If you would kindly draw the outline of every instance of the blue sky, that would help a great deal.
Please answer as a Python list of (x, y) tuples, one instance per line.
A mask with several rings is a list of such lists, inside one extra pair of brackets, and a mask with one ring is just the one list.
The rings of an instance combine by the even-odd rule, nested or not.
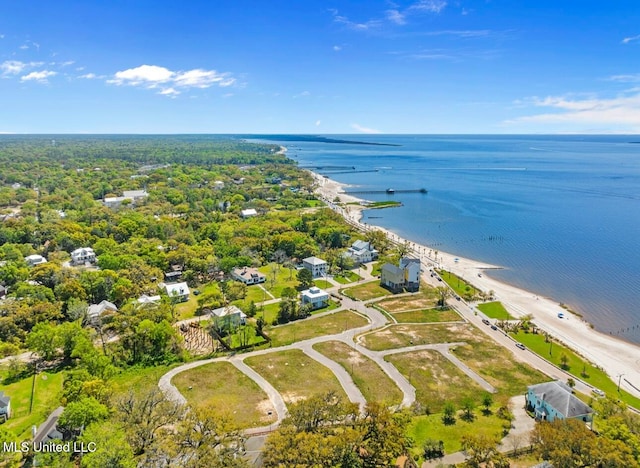
[(435, 0), (380, 1), (284, 0), (146, 1), (124, 0), (67, 1), (3, 1), (0, 25), (0, 133), (552, 133), (640, 133), (640, 5), (634, 0), (589, 1)]

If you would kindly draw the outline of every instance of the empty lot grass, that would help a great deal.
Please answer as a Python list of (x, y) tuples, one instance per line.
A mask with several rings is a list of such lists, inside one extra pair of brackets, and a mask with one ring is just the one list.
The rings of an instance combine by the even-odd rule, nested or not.
[(615, 399), (619, 399), (632, 406), (640, 410), (640, 399), (637, 398), (622, 390), (618, 394), (617, 387), (617, 383), (610, 379), (605, 372), (591, 364), (591, 363), (557, 341), (547, 342), (542, 334), (525, 333), (521, 331), (512, 335), (516, 340), (524, 344), (532, 351), (536, 353), (560, 367), (562, 367), (562, 355), (566, 356), (567, 361), (566, 368), (568, 372), (605, 392), (609, 396)]
[(269, 424), (275, 421), (277, 417), (273, 406), (267, 396), (258, 385), (228, 362), (216, 362), (185, 371), (175, 376), (172, 381), (191, 406), (213, 409), (217, 413), (226, 413), (239, 428), (246, 428)]
[(344, 271), (344, 272), (337, 275), (334, 275), (333, 279), (337, 282), (341, 284), (348, 284), (360, 280), (361, 278), (359, 275), (351, 271)]
[(502, 437), (502, 425), (504, 421), (495, 416), (495, 412), (488, 416), (483, 415), (479, 408), (474, 411), (476, 417), (473, 422), (466, 422), (458, 417), (455, 424), (451, 425), (445, 425), (442, 421), (442, 414), (436, 414), (414, 417), (409, 426), (407, 432), (414, 442), (413, 452), (414, 456), (421, 456), (421, 449), (427, 439), (443, 440), (444, 446), (445, 454), (450, 454), (461, 450), (461, 437), (468, 435), (485, 435), (493, 439), (500, 440)]
[(400, 348), (408, 346), (424, 344), (447, 343), (465, 341), (469, 338), (473, 338), (474, 333), (479, 333), (474, 327), (466, 323), (438, 323), (436, 324), (403, 324), (393, 325), (379, 331), (362, 336), (361, 343), (366, 347), (375, 351)]
[(392, 315), (398, 323), (425, 323), (448, 322), (453, 322), (462, 320), (458, 313), (451, 309), (444, 310), (434, 309), (428, 309), (424, 310), (418, 310), (392, 313)]
[(500, 320), (513, 320), (514, 318), (499, 301), (478, 304), (477, 308), (487, 316), (487, 317)]
[(37, 374), (35, 381), (33, 407), (29, 415), (33, 376), (21, 380), (7, 385), (2, 385), (2, 389), (5, 395), (11, 397), (11, 405), (12, 417), (1, 427), (14, 433), (20, 440), (30, 437), (30, 432), (33, 425), (38, 426), (45, 421), (51, 411), (60, 405), (59, 401), (64, 377), (64, 372), (51, 373), (46, 371)]
[(348, 329), (360, 327), (369, 323), (365, 317), (350, 311), (340, 311), (332, 314), (316, 318), (312, 317), (287, 324), (265, 329), (265, 333), (271, 338), (271, 346), (276, 347), (319, 336), (335, 334), (342, 332)]
[(298, 285), (297, 274), (297, 270), (293, 269), (289, 269), (273, 262), (259, 268), (259, 271), (266, 275), (266, 282), (261, 284), (276, 298), (281, 297), (282, 292), (285, 288), (290, 287), (295, 289)]
[(343, 342), (332, 341), (315, 344), (313, 348), (340, 364), (349, 373), (367, 401), (383, 403), (387, 406), (398, 404), (402, 401), (403, 395), (399, 388), (395, 384), (374, 361), (365, 356)]
[(309, 398), (312, 396), (333, 391), (347, 401), (345, 393), (334, 375), (329, 369), (307, 356), (301, 350), (288, 350), (250, 357), (244, 362), (270, 382), (281, 394), (286, 404)]
[(431, 308), (436, 304), (437, 298), (437, 293), (435, 289), (425, 285), (423, 283), (419, 292), (414, 293), (405, 296), (386, 299), (377, 302), (377, 305), (392, 313), (421, 309), (427, 309)]
[(333, 286), (333, 284), (323, 279), (316, 279), (313, 281), (315, 286), (321, 289), (325, 289), (329, 288)]
[(462, 402), (466, 398), (478, 399), (483, 390), (478, 384), (466, 375), (437, 351), (426, 350), (420, 351), (389, 355), (384, 358), (393, 364), (411, 383), (416, 389), (416, 400), (431, 412), (441, 412), (446, 402), (452, 402), (459, 408)]
[(353, 287), (343, 290), (344, 294), (357, 300), (364, 301), (380, 297), (387, 296), (391, 294), (391, 292), (379, 285), (379, 281), (374, 281), (366, 283)]

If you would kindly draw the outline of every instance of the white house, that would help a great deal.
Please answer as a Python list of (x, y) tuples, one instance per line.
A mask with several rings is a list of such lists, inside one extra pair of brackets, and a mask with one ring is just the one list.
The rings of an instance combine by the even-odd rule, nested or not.
[(118, 311), (117, 306), (109, 301), (104, 300), (97, 304), (93, 304), (88, 307), (87, 312), (87, 316), (90, 323), (94, 324), (97, 322), (98, 318), (105, 314), (114, 313)]
[(172, 298), (176, 298), (179, 302), (183, 302), (188, 301), (190, 292), (189, 288), (186, 282), (181, 282), (179, 283), (169, 284), (165, 284), (165, 289), (168, 296)]
[(29, 266), (33, 266), (38, 265), (43, 263), (47, 263), (47, 260), (42, 256), (37, 254), (33, 254), (26, 257), (25, 256), (25, 260)]
[(303, 260), (303, 267), (311, 271), (313, 278), (317, 278), (325, 276), (327, 273), (327, 262), (319, 258), (315, 257), (309, 257), (304, 259)]
[(329, 298), (329, 294), (317, 287), (312, 287), (309, 289), (301, 291), (301, 299), (302, 305), (311, 304), (312, 309), (316, 309), (324, 307), (328, 304)]
[(244, 325), (247, 317), (245, 313), (241, 311), (238, 307), (234, 305), (223, 307), (211, 310), (210, 315), (213, 321), (215, 322), (219, 329), (228, 329), (232, 327), (236, 327), (240, 325)]
[(231, 273), (231, 277), (247, 285), (251, 285), (255, 284), (264, 283), (266, 280), (266, 275), (255, 268), (241, 267), (243, 268), (234, 268)]
[(217, 190), (220, 190), (224, 188), (224, 182), (219, 180), (216, 180), (213, 184), (213, 188)]
[(11, 417), (11, 397), (4, 395), (4, 391), (0, 391), (0, 419), (4, 419), (4, 422)]
[(357, 240), (359, 241), (354, 242), (350, 248), (345, 252), (345, 256), (349, 257), (356, 263), (364, 263), (369, 262), (378, 258), (378, 251), (368, 242), (361, 240)]
[(119, 197), (105, 197), (103, 200), (104, 205), (110, 208), (116, 208), (122, 205), (125, 200), (129, 200), (133, 205), (147, 197), (148, 197), (148, 193), (144, 190), (131, 190), (129, 191), (123, 191), (123, 195)]
[(252, 208), (250, 208), (241, 211), (241, 215), (243, 218), (247, 218), (257, 216), (257, 214), (258, 214), (256, 210)]
[(526, 396), (526, 408), (534, 413), (537, 420), (545, 420), (550, 422), (556, 419), (576, 419), (588, 422), (592, 420), (593, 415), (593, 411), (589, 406), (573, 395), (572, 390), (568, 385), (560, 381), (553, 381), (530, 386), (529, 385)]
[(96, 263), (96, 255), (93, 249), (89, 247), (84, 248), (79, 248), (71, 252), (71, 265), (83, 265), (87, 263), (87, 262), (92, 263)]
[(138, 304), (139, 303), (144, 305), (157, 303), (161, 301), (161, 296), (159, 295), (155, 295), (151, 296), (144, 294), (137, 299)]
[(415, 259), (405, 257), (400, 259), (399, 267), (388, 263), (383, 265), (381, 269), (381, 280), (380, 284), (394, 292), (400, 292), (404, 289), (411, 292), (419, 291), (421, 266), (419, 259)]

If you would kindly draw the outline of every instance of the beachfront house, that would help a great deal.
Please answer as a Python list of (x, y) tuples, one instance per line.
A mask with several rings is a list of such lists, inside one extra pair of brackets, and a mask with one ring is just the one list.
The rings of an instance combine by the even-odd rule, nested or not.
[(327, 273), (327, 262), (314, 256), (303, 259), (303, 267), (308, 270), (311, 271), (313, 278), (319, 278), (325, 276)]
[(246, 314), (240, 310), (237, 306), (233, 305), (219, 308), (210, 311), (209, 315), (218, 330), (230, 331), (237, 327), (246, 323)]
[(185, 302), (189, 300), (190, 291), (188, 286), (186, 282), (181, 282), (179, 283), (169, 284), (165, 284), (164, 287), (166, 292), (169, 297), (175, 299), (176, 302)]
[(84, 248), (79, 248), (71, 252), (71, 265), (83, 265), (87, 263), (96, 263), (96, 255), (93, 249), (89, 247)]
[(380, 285), (395, 293), (401, 292), (404, 290), (411, 292), (415, 292), (419, 290), (421, 269), (420, 260), (406, 257), (400, 258), (399, 266), (387, 263), (382, 266), (381, 271), (381, 278)]
[(231, 274), (232, 278), (243, 283), (247, 285), (252, 285), (266, 282), (266, 275), (255, 268), (241, 267), (237, 267), (232, 270)]
[(301, 302), (303, 306), (309, 304), (313, 310), (321, 308), (327, 306), (329, 301), (329, 294), (317, 287), (312, 287), (309, 289), (301, 291)]
[(586, 422), (592, 421), (593, 411), (589, 406), (573, 395), (571, 387), (560, 381), (553, 381), (529, 386), (526, 395), (526, 406), (527, 410), (534, 413), (536, 420), (547, 421), (551, 422), (557, 419), (577, 419)]
[(373, 247), (371, 243), (361, 240), (359, 240), (354, 242), (350, 248), (344, 253), (345, 257), (351, 258), (354, 262), (354, 263), (358, 264), (370, 262), (378, 258), (378, 251)]
[(25, 257), (25, 260), (28, 265), (32, 267), (40, 264), (47, 263), (47, 260), (42, 255), (34, 254)]
[(0, 391), (0, 420), (5, 421), (11, 417), (11, 399), (9, 396), (5, 395), (3, 391)]

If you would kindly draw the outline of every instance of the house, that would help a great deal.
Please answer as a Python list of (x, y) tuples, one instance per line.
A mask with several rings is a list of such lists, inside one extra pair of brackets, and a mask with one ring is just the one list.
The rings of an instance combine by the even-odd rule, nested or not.
[(164, 273), (165, 279), (168, 281), (174, 282), (179, 280), (180, 279), (182, 275), (182, 271), (178, 270), (174, 270), (176, 271), (166, 272)]
[(161, 296), (159, 295), (150, 296), (145, 294), (142, 294), (137, 300), (138, 303), (142, 305), (155, 304), (161, 301)]
[(361, 240), (357, 240), (359, 241), (354, 242), (350, 248), (346, 251), (344, 255), (352, 259), (356, 264), (365, 263), (369, 262), (378, 258), (378, 251), (368, 242)]
[(5, 395), (3, 391), (0, 391), (0, 419), (5, 421), (11, 417), (11, 398)]
[(128, 200), (133, 205), (149, 196), (146, 190), (131, 190), (129, 191), (123, 191), (123, 195), (119, 197), (107, 197), (103, 198), (104, 205), (110, 208), (115, 208), (120, 207), (125, 200)]
[(401, 258), (398, 266), (387, 263), (382, 266), (381, 271), (381, 280), (380, 284), (395, 293), (400, 292), (404, 289), (411, 292), (415, 292), (419, 290), (421, 268), (419, 259), (404, 257)]
[(58, 430), (57, 425), (58, 421), (64, 410), (62, 406), (55, 409), (49, 416), (46, 421), (35, 430), (33, 436), (33, 442), (32, 446), (38, 447), (53, 440), (63, 440), (63, 434)]
[(5, 286), (0, 284), (0, 299), (4, 299), (6, 296), (8, 292), (8, 288)]
[(301, 301), (303, 306), (307, 304), (311, 305), (312, 309), (318, 309), (324, 307), (328, 305), (329, 298), (329, 294), (317, 287), (312, 287), (309, 289), (301, 291)]
[(246, 219), (247, 218), (257, 216), (257, 214), (258, 214), (256, 210), (252, 208), (248, 209), (246, 209), (241, 211), (241, 216)]
[(304, 259), (303, 260), (303, 267), (311, 271), (313, 278), (317, 278), (325, 276), (327, 273), (327, 262), (319, 258), (315, 257), (309, 257)]
[(89, 322), (93, 324), (97, 323), (99, 317), (105, 314), (112, 314), (118, 311), (117, 306), (109, 301), (104, 300), (97, 304), (93, 304), (88, 307), (87, 311), (87, 315)]
[(43, 263), (47, 263), (47, 261), (43, 256), (35, 254), (25, 257), (25, 260), (29, 266), (35, 266)]
[(217, 190), (220, 190), (224, 188), (224, 186), (225, 186), (223, 181), (218, 180), (213, 183), (213, 188)]
[(245, 324), (247, 315), (234, 305), (223, 307), (209, 311), (212, 320), (216, 325), (219, 330), (228, 330)]
[(71, 265), (83, 265), (87, 263), (87, 262), (92, 263), (96, 263), (96, 254), (92, 248), (87, 247), (85, 248), (79, 248), (71, 252)]
[(174, 298), (179, 302), (185, 302), (189, 300), (189, 296), (190, 292), (189, 288), (186, 282), (180, 282), (182, 283), (166, 284), (164, 285), (166, 292), (169, 297)]
[(571, 387), (560, 381), (553, 381), (530, 386), (529, 385), (526, 396), (526, 406), (527, 410), (534, 412), (536, 420), (544, 420), (549, 421), (569, 419), (577, 419), (586, 422), (592, 421), (593, 411), (589, 406), (573, 395)]
[(266, 275), (255, 268), (251, 268), (243, 267), (241, 268), (237, 267), (232, 270), (231, 277), (247, 285), (251, 285), (255, 284), (264, 283), (266, 280)]

